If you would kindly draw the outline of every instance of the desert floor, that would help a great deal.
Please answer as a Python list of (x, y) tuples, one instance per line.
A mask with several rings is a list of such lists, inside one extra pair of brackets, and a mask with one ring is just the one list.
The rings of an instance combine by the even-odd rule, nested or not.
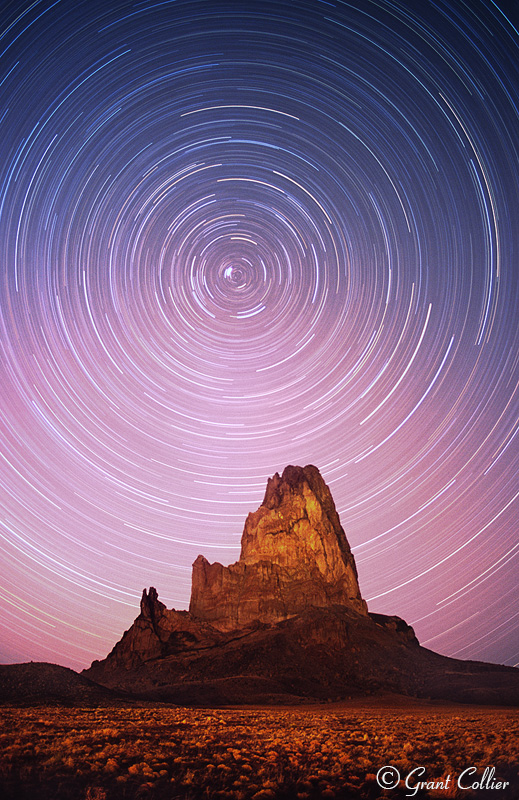
[[(47, 706), (0, 708), (0, 796), (15, 800), (122, 800), (126, 798), (189, 799), (227, 798), (231, 800), (354, 798), (400, 800), (404, 797), (476, 800), (517, 800), (519, 796), (519, 716), (516, 709), (404, 703), (395, 699), (356, 701), (321, 706), (206, 709), (167, 707), (68, 708)], [(397, 769), (402, 782), (394, 788), (382, 789), (377, 780), (392, 786), (397, 778), (394, 770), (378, 772), (387, 765)]]

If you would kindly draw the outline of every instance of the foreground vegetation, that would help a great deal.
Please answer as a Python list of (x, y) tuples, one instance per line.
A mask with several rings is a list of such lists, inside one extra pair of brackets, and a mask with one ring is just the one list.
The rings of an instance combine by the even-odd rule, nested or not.
[[(411, 795), (417, 798), (469, 798), (504, 800), (519, 798), (519, 720), (515, 710), (466, 707), (389, 707), (340, 705), (287, 709), (226, 709), (212, 710), (159, 707), (74, 709), (58, 707), (0, 708), (0, 793), (3, 798), (50, 800), (113, 800), (129, 798), (243, 800), (350, 798), (398, 800)], [(419, 781), (444, 781), (444, 788), (422, 788), (414, 793), (402, 784), (391, 790), (380, 789), (375, 775), (384, 764), (396, 767), (404, 779), (415, 768), (423, 766), (426, 772), (409, 781), (414, 786)], [(494, 766), (496, 778), (509, 783), (509, 787), (460, 791), (455, 781), (468, 767), (477, 767), (477, 779), (488, 765)]]

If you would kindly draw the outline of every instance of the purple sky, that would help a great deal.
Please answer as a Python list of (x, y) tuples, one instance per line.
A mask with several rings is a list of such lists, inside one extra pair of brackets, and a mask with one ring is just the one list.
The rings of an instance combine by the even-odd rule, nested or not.
[(3, 140), (0, 167), (0, 429), (1, 535), (0, 661), (46, 660), (81, 669), (106, 654), (137, 615), (141, 589), (154, 584), (167, 607), (188, 608), (192, 562), (199, 553), (228, 565), (237, 559), (245, 516), (261, 503), (267, 478), (288, 464), (316, 464), (329, 484), (358, 566), (361, 590), (373, 611), (400, 615), (413, 625), (422, 644), (447, 655), (515, 664), (519, 661), (517, 572), (518, 404), (519, 113), (517, 20), (508, 19), (500, 3), (328, 2), (161, 2), (30, 0), (11, 3), (0, 15), (0, 122)]

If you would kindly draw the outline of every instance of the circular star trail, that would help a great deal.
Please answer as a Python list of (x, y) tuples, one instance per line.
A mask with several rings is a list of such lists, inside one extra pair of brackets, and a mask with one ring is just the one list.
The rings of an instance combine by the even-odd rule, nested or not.
[(46, 660), (80, 668), (105, 655), (136, 615), (141, 588), (154, 584), (168, 607), (188, 607), (191, 564), (199, 553), (227, 564), (237, 559), (245, 515), (260, 504), (267, 477), (288, 464), (316, 464), (329, 484), (358, 564), (361, 589), (372, 610), (399, 615), (414, 625), (421, 642), (444, 654), (517, 664), (517, 506), (519, 167), (518, 24), (498, 2), (266, 2), (81, 2), (38, 0), (7, 4), (0, 21), (2, 161), (0, 165), (0, 369), (2, 594), (2, 660)]

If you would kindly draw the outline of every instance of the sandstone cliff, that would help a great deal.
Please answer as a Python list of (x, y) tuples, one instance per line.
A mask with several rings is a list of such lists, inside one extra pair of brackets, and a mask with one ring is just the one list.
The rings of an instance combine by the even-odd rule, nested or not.
[(248, 515), (243, 533), (240, 560), (226, 568), (218, 563), (210, 564), (204, 556), (199, 556), (193, 566), (190, 614), (209, 623), (220, 630), (230, 630), (242, 627), (255, 620), (272, 623), (297, 615), (309, 607), (327, 607), (333, 604), (344, 605), (366, 615), (368, 609), (360, 594), (355, 563), (330, 492), (316, 467), (310, 465), (305, 467), (288, 466), (280, 477), (277, 472), (268, 482), (264, 499), (258, 510)]
[(412, 628), (399, 617), (369, 613), (360, 593), (354, 560), (329, 490), (315, 466), (289, 467), (269, 480), (262, 506), (246, 518), (239, 561), (227, 567), (199, 556), (194, 563), (190, 612), (166, 609), (153, 587), (143, 592), (139, 617), (103, 661), (95, 661), (85, 675), (103, 686), (132, 693), (137, 697), (198, 705), (238, 703), (299, 702), (303, 699), (336, 699), (357, 694), (388, 692), (477, 703), (519, 704), (519, 670), (496, 665), (450, 659), (420, 647)]

